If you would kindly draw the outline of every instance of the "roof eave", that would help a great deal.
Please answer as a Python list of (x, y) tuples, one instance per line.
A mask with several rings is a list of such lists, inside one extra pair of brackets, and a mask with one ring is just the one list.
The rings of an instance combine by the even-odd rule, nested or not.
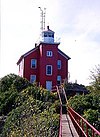
[(68, 60), (71, 59), (71, 58), (59, 49), (58, 50), (58, 51), (62, 56)]
[(17, 63), (17, 65), (19, 65), (23, 58), (24, 58), (33, 52), (38, 49), (38, 46), (34, 48), (22, 55), (19, 59)]

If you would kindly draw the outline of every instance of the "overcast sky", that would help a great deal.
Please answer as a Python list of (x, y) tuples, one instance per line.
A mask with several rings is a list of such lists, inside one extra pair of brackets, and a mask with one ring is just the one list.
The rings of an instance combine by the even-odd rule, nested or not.
[(88, 85), (89, 81), (88, 79), (90, 74), (90, 70), (96, 65), (100, 64), (100, 0), (1, 0), (1, 35), (0, 56), (0, 77), (4, 76), (10, 73), (13, 73), (18, 74), (18, 68), (16, 64), (17, 61), (21, 55), (25, 53), (29, 50), (33, 48), (34, 48), (34, 44), (37, 40), (39, 36), (40, 26), (40, 11), (38, 7), (46, 8), (46, 25), (50, 24), (49, 25), (51, 30), (55, 31), (56, 35), (55, 37), (61, 38), (61, 43), (59, 46), (60, 49), (69, 56), (72, 58), (69, 62), (70, 81), (74, 83), (76, 79), (79, 84), (83, 84)]

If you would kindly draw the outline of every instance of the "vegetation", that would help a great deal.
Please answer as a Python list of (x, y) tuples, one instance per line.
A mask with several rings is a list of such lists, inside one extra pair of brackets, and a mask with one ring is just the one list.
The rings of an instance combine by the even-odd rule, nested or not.
[(72, 108), (86, 119), (87, 119), (89, 123), (93, 125), (95, 128), (99, 130), (100, 128), (100, 118), (99, 120), (100, 112), (100, 95), (94, 94), (89, 94), (87, 95), (83, 95), (75, 96), (69, 99), (69, 103)]
[(7, 115), (10, 111), (16, 107), (15, 101), (16, 97), (20, 95), (20, 94), (19, 92), (23, 90), (29, 86), (33, 85), (31, 84), (27, 81), (28, 80), (22, 78), (18, 76), (13, 74), (10, 74), (4, 77), (0, 80), (0, 115)]
[(75, 83), (71, 83), (65, 82), (64, 86), (66, 93), (67, 96), (70, 97), (75, 95), (76, 94), (87, 94), (89, 92), (84, 85)]
[(100, 64), (96, 66), (94, 67), (96, 68), (92, 68), (94, 69), (89, 72), (91, 72), (90, 79), (91, 80), (90, 85), (88, 88), (92, 93), (95, 93), (100, 94)]
[(56, 94), (51, 93), (48, 91), (40, 87), (38, 87), (37, 88), (36, 83), (32, 84), (28, 81), (14, 74), (9, 74), (1, 79), (0, 82), (0, 116), (7, 115), (6, 121), (5, 122), (3, 126), (2, 124), (2, 129), (0, 132), (1, 137), (15, 137), (15, 136), (19, 137), (23, 136), (24, 137), (39, 137), (48, 136), (48, 137), (52, 136), (56, 137), (58, 136), (59, 120), (59, 110), (59, 102)]
[[(58, 136), (59, 122), (59, 102), (58, 98), (56, 94), (48, 91), (47, 90), (40, 87), (37, 87), (36, 83), (32, 84), (29, 81), (14, 74), (10, 74), (0, 79), (0, 117), (4, 117), (5, 116), (7, 117), (5, 121), (3, 122), (0, 121), (0, 136), (3, 137), (44, 137), (52, 137), (50, 136), (56, 137)], [(70, 97), (69, 101), (69, 105), (76, 111), (86, 119), (98, 130), (100, 130), (100, 65), (98, 65), (92, 72), (91, 70), (91, 75), (90, 77), (92, 81), (91, 80), (90, 86), (87, 87), (87, 90), (85, 86), (76, 84), (77, 83), (71, 84), (73, 83), (67, 84), (65, 86), (67, 92), (69, 88), (72, 92), (76, 87), (77, 91), (91, 91), (89, 92), (91, 93), (85, 95), (85, 94), (80, 95), (72, 97)]]
[(87, 119), (87, 121), (91, 124), (98, 130), (100, 130), (100, 65), (96, 66), (96, 69), (93, 69), (93, 71), (91, 71), (91, 77), (90, 75), (91, 81), (90, 86), (86, 87), (88, 88), (89, 91), (90, 89), (90, 93), (86, 95), (81, 95), (72, 97), (69, 99), (69, 103), (72, 108), (86, 119)]

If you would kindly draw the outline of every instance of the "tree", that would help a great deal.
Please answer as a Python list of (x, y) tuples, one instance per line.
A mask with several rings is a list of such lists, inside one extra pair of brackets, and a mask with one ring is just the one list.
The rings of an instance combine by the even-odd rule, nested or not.
[(52, 136), (56, 137), (58, 136), (59, 120), (59, 114), (57, 114), (55, 108), (54, 104), (52, 104), (48, 102), (48, 104), (47, 106), (47, 102), (43, 102), (35, 99), (34, 98), (30, 98), (23, 102), (23, 104), (15, 109), (14, 109), (9, 113), (4, 126), (2, 134), (2, 137), (8, 136), (8, 137), (12, 136), (13, 137), (17, 136), (18, 137), (22, 136), (25, 137), (41, 137), (46, 136), (50, 137), (52, 132)]
[(100, 93), (99, 95), (97, 94), (93, 94), (92, 93), (85, 95), (81, 95), (75, 96), (70, 98), (68, 102), (69, 102), (69, 104), (75, 111), (81, 115), (86, 119), (87, 119), (87, 121), (93, 125), (98, 131), (100, 127), (100, 121), (99, 117), (100, 113)]
[(48, 92), (48, 90), (42, 88), (37, 86), (34, 82), (34, 84), (32, 84), (28, 81), (25, 79), (14, 74), (10, 74), (0, 79), (0, 115), (7, 115), (7, 117), (4, 124), (1, 129), (0, 134), (0, 136), (5, 137), (5, 136), (12, 137), (18, 136), (18, 137), (22, 136), (24, 137), (28, 136), (31, 137), (35, 136), (34, 137), (40, 136), (41, 137), (46, 136), (50, 137), (52, 133), (52, 136), (56, 137), (58, 136), (59, 120), (59, 101), (56, 93)]
[(8, 90), (11, 86), (13, 83), (13, 82), (17, 77), (18, 76), (14, 74), (11, 74), (7, 75), (0, 79), (0, 92), (4, 92)]
[(87, 87), (90, 92), (89, 94), (82, 96), (84, 95), (76, 96), (75, 96), (69, 99), (69, 105), (77, 112), (81, 115), (90, 123), (98, 130), (100, 129), (100, 65), (95, 66), (95, 69), (92, 70), (91, 73), (90, 79), (91, 81), (90, 86)]
[(83, 117), (86, 119), (87, 119), (87, 121), (91, 124), (98, 130), (100, 129), (100, 125), (99, 116), (100, 112), (99, 114), (98, 110), (89, 109), (86, 111), (85, 109)]
[(65, 91), (67, 96), (74, 96), (76, 94), (80, 94), (78, 95), (83, 94), (87, 94), (89, 92), (84, 85), (75, 83), (69, 83), (65, 82), (64, 85)]
[(16, 107), (15, 105), (15, 101), (17, 97), (18, 97), (20, 92), (26, 88), (30, 86), (32, 86), (32, 84), (27, 80), (21, 77), (14, 74), (10, 74), (8, 75), (7, 75), (0, 79), (0, 115), (7, 115), (12, 109)]
[(100, 93), (100, 65), (99, 63), (96, 67), (95, 65), (95, 68), (92, 68), (94, 69), (89, 72), (91, 73), (90, 78), (91, 82), (90, 83), (90, 87), (88, 88), (92, 89), (92, 91), (99, 93)]

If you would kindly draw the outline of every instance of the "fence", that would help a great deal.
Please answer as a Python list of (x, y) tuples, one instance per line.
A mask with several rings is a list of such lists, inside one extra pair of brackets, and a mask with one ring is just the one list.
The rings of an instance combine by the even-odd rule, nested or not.
[(76, 129), (76, 130), (80, 137), (100, 137), (100, 132), (98, 131), (90, 124), (82, 117), (70, 107), (68, 105), (68, 113)]

